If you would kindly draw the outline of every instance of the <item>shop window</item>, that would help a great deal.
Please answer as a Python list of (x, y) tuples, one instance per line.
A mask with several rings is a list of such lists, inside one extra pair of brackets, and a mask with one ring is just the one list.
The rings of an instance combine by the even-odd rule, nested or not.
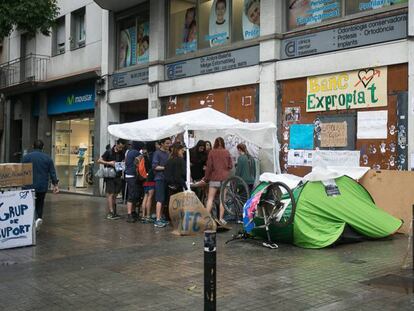
[(65, 16), (60, 17), (62, 18), (57, 19), (56, 24), (53, 29), (52, 33), (53, 41), (52, 50), (52, 54), (53, 56), (57, 55), (62, 54), (65, 52)]
[(311, 25), (316, 24), (329, 20), (336, 18), (341, 17), (342, 13), (340, 0), (289, 0), (288, 11), (288, 27), (290, 30), (299, 27)]
[(408, 0), (373, 0), (369, 1), (359, 0), (350, 0), (346, 1), (346, 15), (362, 12), (378, 9), (385, 7), (387, 7), (398, 4), (403, 4), (408, 3)]
[(175, 0), (170, 2), (169, 34), (169, 46), (170, 56), (186, 54), (186, 53), (196, 51), (197, 49), (198, 32), (197, 27), (196, 1), (191, 1)]
[(232, 41), (235, 42), (239, 41), (252, 39), (256, 38), (260, 36), (260, 0), (232, 0)]
[(253, 39), (260, 36), (260, 0), (198, 0), (200, 1), (171, 0), (169, 8), (169, 56), (181, 55), (201, 49), (211, 48), (228, 45), (232, 42), (236, 42)]
[(82, 8), (76, 11), (71, 14), (71, 36), (70, 40), (71, 44), (71, 49), (74, 49), (79, 48), (85, 46), (86, 37), (85, 24), (85, 7)]
[(118, 22), (118, 47), (117, 56), (118, 68), (123, 68), (135, 65), (148, 63), (149, 59), (149, 46), (150, 42), (149, 33), (149, 7), (147, 2), (144, 6), (139, 7), (139, 12), (131, 17), (120, 19)]

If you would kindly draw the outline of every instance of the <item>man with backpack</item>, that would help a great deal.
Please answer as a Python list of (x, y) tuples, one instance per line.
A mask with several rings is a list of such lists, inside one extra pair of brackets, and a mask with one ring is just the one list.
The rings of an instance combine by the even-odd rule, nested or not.
[(138, 215), (135, 210), (136, 205), (138, 202), (142, 193), (142, 181), (138, 179), (137, 170), (137, 165), (139, 165), (139, 160), (141, 156), (141, 151), (145, 145), (141, 142), (132, 141), (132, 148), (127, 152), (125, 160), (125, 170), (124, 174), (126, 182), (127, 188), (127, 211), (128, 213), (126, 221), (130, 223), (136, 222), (138, 219)]
[(115, 177), (111, 178), (105, 178), (104, 182), (106, 183), (105, 192), (106, 192), (108, 207), (108, 213), (106, 218), (110, 220), (114, 220), (120, 218), (116, 211), (116, 198), (118, 194), (122, 188), (122, 171), (116, 170), (120, 163), (124, 161), (125, 157), (124, 149), (126, 145), (126, 141), (122, 139), (118, 139), (115, 145), (110, 149), (105, 151), (105, 153), (101, 156), (97, 162), (107, 167), (113, 168), (116, 172)]

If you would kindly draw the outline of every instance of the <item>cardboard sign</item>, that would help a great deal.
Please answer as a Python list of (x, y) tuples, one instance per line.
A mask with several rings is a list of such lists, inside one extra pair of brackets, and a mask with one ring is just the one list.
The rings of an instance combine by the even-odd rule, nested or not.
[(194, 192), (182, 192), (171, 196), (169, 203), (169, 214), (171, 219), (171, 223), (174, 229), (173, 233), (179, 235), (194, 235), (200, 233), (202, 233), (207, 230), (211, 230), (216, 231), (216, 224), (215, 222), (207, 211)]
[(320, 147), (347, 147), (347, 122), (335, 122), (333, 123), (320, 123), (321, 131), (320, 136), (321, 140)]
[(310, 77), (307, 78), (306, 112), (354, 109), (380, 107), (387, 106), (387, 67), (380, 67), (376, 68), (365, 68), (360, 70)]
[(33, 183), (32, 176), (32, 163), (5, 163), (0, 165), (0, 187), (18, 187), (26, 185), (30, 185)]
[(34, 245), (34, 202), (32, 190), (25, 190), (23, 191), (11, 191), (0, 193), (0, 249), (10, 248), (30, 245)]

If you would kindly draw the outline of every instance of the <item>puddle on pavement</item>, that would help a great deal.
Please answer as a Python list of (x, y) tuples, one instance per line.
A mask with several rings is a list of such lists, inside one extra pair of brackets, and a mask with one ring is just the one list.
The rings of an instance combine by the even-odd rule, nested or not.
[(361, 282), (363, 284), (383, 289), (386, 289), (391, 291), (404, 293), (408, 294), (410, 293), (414, 293), (414, 280), (413, 276), (403, 276), (391, 274), (387, 274), (387, 275), (380, 277)]

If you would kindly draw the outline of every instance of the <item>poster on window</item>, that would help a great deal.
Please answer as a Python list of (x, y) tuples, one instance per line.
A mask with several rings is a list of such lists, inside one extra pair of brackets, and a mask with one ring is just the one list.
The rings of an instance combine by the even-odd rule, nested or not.
[(229, 42), (229, 5), (227, 0), (214, 0), (213, 4), (211, 8), (209, 19), (209, 34), (206, 38), (210, 43), (210, 47), (220, 46), (225, 44)]
[(130, 66), (136, 64), (136, 30), (134, 26), (130, 28), (126, 29), (120, 31), (119, 48), (119, 54), (118, 58), (119, 62), (119, 68), (129, 67)]
[(260, 36), (260, 0), (244, 0), (244, 4), (242, 12), (242, 16), (243, 38), (245, 40), (252, 39), (256, 38)]
[(137, 64), (147, 63), (149, 60), (149, 22), (147, 21), (138, 24), (137, 45)]
[(176, 53), (177, 55), (184, 54), (191, 52), (196, 51), (197, 47), (197, 28), (196, 11), (196, 7), (191, 7), (186, 10), (184, 21), (183, 23), (182, 40), (181, 48), (177, 49)]
[(406, 3), (408, 3), (408, 0), (369, 0), (371, 1), (363, 0), (353, 0), (349, 1), (346, 1), (346, 14), (352, 14), (365, 11), (378, 9), (389, 6), (394, 5)]
[(293, 29), (298, 27), (321, 23), (322, 22), (334, 18), (341, 16), (341, 0), (289, 0), (288, 12), (289, 22), (289, 29)]

